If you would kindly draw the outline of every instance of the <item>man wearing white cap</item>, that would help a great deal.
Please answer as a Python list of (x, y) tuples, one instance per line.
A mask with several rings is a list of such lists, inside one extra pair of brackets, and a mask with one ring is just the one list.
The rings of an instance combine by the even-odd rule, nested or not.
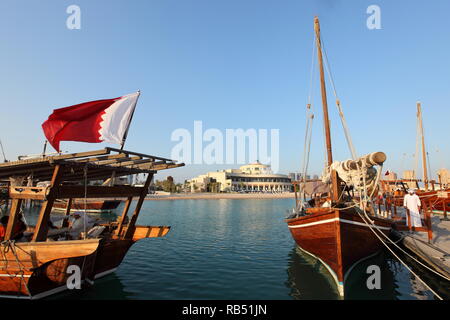
[(411, 226), (414, 227), (422, 227), (420, 212), (421, 202), (414, 189), (409, 189), (407, 194), (406, 194), (404, 198), (404, 202), (403, 206), (407, 209), (409, 210), (411, 221)]

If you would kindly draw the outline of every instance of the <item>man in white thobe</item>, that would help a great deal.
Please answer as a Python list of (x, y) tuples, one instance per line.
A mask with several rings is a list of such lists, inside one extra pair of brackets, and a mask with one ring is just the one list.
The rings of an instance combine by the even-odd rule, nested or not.
[(403, 206), (407, 209), (409, 210), (411, 221), (411, 226), (414, 227), (422, 227), (420, 212), (421, 202), (419, 197), (415, 194), (415, 190), (411, 189), (409, 189), (407, 194), (406, 194), (404, 198), (404, 202)]

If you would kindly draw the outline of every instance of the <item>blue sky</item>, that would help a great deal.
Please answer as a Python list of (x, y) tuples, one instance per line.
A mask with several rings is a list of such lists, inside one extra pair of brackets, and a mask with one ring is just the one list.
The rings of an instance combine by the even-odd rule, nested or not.
[[(176, 143), (170, 140), (171, 133), (179, 127), (193, 131), (194, 120), (202, 120), (204, 128), (233, 129), (280, 129), (280, 171), (285, 173), (300, 170), (305, 126), (305, 107), (308, 96), (313, 38), (313, 17), (319, 15), (322, 32), (337, 89), (357, 152), (363, 154), (379, 150), (387, 153), (388, 159), (385, 168), (400, 172), (413, 167), (416, 135), (416, 100), (422, 101), (426, 139), (433, 174), (440, 167), (450, 168), (449, 138), (450, 64), (450, 22), (448, 18), (450, 4), (449, 0), (417, 1), (314, 0), (309, 1), (241, 0), (173, 0), (119, 1), (105, 0), (37, 1), (1, 0), (0, 5), (0, 90), (2, 97), (0, 123), (0, 136), (8, 159), (13, 160), (20, 154), (41, 153), (44, 139), (41, 126), (53, 109), (92, 100), (117, 97), (140, 89), (142, 93), (128, 137), (126, 149), (167, 157)], [(320, 98), (317, 83), (313, 99), (316, 115), (314, 126), (310, 167), (312, 173), (321, 173), (324, 155)], [(342, 131), (331, 90), (328, 86), (334, 159), (346, 159), (350, 156)], [(180, 180), (208, 171), (231, 167), (223, 165), (192, 165), (160, 173), (159, 179), (169, 174)], [(81, 7), (81, 30), (69, 30), (66, 26), (66, 8), (73, 3)], [(368, 30), (366, 8), (373, 3), (381, 8), (381, 30)], [(62, 149), (70, 152), (99, 149), (106, 145), (62, 142)]]

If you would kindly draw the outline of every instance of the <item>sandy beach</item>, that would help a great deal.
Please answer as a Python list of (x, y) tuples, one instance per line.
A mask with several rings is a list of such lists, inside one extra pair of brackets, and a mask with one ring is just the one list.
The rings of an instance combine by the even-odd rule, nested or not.
[(178, 194), (156, 195), (147, 195), (146, 200), (180, 200), (189, 199), (193, 200), (206, 199), (212, 200), (221, 199), (276, 199), (293, 198), (295, 197), (294, 193), (283, 193), (275, 194), (255, 193), (252, 194), (242, 193), (183, 193)]

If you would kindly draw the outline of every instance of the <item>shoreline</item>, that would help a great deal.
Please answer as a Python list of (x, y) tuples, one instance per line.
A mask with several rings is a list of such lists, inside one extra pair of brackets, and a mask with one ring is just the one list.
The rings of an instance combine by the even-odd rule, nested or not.
[(227, 193), (187, 193), (185, 194), (179, 194), (157, 195), (149, 195), (144, 199), (147, 201), (175, 200), (207, 200), (230, 199), (286, 199), (295, 198), (295, 194), (293, 193), (268, 194), (260, 193), (251, 194)]

